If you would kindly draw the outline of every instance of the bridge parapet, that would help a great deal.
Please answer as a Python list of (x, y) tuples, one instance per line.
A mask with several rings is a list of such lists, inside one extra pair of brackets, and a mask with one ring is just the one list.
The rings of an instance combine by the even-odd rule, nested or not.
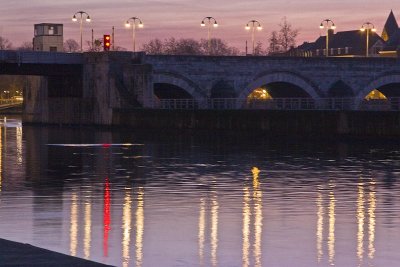
[(0, 62), (23, 64), (83, 64), (83, 53), (73, 53), (51, 52), (44, 52), (24, 51), (0, 50)]

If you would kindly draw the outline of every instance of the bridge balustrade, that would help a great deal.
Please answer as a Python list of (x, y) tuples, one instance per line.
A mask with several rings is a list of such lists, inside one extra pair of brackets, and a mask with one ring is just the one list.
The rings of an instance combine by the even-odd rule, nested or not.
[[(202, 109), (221, 110), (238, 109), (289, 110), (353, 110), (357, 109), (356, 104), (356, 98), (322, 98), (317, 100), (310, 98), (277, 98), (264, 100), (260, 99), (255, 99), (247, 100), (244, 104), (241, 99), (233, 98), (217, 98), (215, 99), (206, 99), (202, 101), (198, 101), (193, 99), (165, 99), (159, 100), (155, 106), (155, 108), (166, 109), (174, 109), (187, 110)], [(400, 97), (394, 97), (383, 100), (366, 100), (362, 101), (358, 109), (360, 110), (383, 111), (400, 111)]]

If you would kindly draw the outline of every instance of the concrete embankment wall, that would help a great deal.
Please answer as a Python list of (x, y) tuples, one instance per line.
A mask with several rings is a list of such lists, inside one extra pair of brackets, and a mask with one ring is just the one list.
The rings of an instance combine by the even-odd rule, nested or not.
[(312, 135), (327, 136), (338, 135), (387, 137), (400, 136), (400, 112), (349, 111), (277, 111), (255, 110), (227, 110), (221, 111), (195, 110), (191, 111), (185, 110), (154, 110), (139, 109), (135, 110), (124, 110), (114, 111), (113, 121), (113, 125), (118, 126), (126, 126), (143, 129), (202, 130), (260, 131), (275, 135), (287, 134), (294, 135)]

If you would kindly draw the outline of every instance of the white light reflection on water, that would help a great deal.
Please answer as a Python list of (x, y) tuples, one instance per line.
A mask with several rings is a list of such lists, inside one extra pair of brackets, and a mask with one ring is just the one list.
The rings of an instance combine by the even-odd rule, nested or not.
[(369, 206), (368, 210), (369, 220), (369, 224), (368, 228), (369, 238), (368, 250), (369, 250), (368, 256), (370, 260), (373, 260), (375, 255), (375, 238), (376, 218), (376, 213), (375, 215), (376, 207), (376, 191), (375, 193), (376, 188), (376, 184), (375, 180), (370, 182), (369, 191)]
[(17, 157), (17, 162), (20, 166), (21, 165), (23, 160), (22, 155), (22, 137), (23, 133), (22, 130), (22, 126), (14, 128), (16, 129), (16, 139)]
[(86, 259), (90, 259), (91, 240), (92, 222), (91, 212), (92, 210), (92, 205), (91, 201), (90, 196), (87, 196), (85, 200), (84, 215), (84, 258)]
[(335, 214), (336, 203), (334, 191), (334, 186), (331, 182), (329, 185), (330, 190), (329, 195), (329, 206), (328, 210), (329, 214), (329, 230), (328, 241), (328, 245), (329, 263), (334, 266), (335, 260), (335, 239), (336, 241), (335, 234), (336, 212)]
[(136, 240), (135, 244), (136, 254), (136, 265), (137, 267), (141, 267), (143, 264), (143, 250), (144, 228), (144, 187), (139, 187), (138, 190), (137, 202), (136, 219)]
[(125, 196), (123, 210), (123, 214), (122, 223), (123, 221), (122, 229), (123, 233), (122, 242), (122, 253), (123, 259), (122, 266), (125, 267), (129, 266), (130, 254), (131, 229), (131, 221), (132, 217), (131, 208), (132, 203), (131, 196), (131, 190), (129, 189), (125, 189)]
[(199, 260), (200, 266), (204, 266), (204, 255), (205, 239), (206, 211), (206, 203), (204, 198), (203, 197), (200, 201), (199, 221), (198, 229), (199, 228), (198, 234)]
[(318, 187), (316, 204), (317, 206), (317, 229), (316, 233), (317, 243), (317, 259), (318, 263), (320, 263), (322, 259), (324, 253), (323, 250), (323, 242), (324, 222), (324, 215), (323, 194), (322, 189), (319, 185)]
[[(262, 239), (263, 223), (262, 194), (261, 185), (259, 179), (259, 175), (260, 171), (257, 167), (253, 167), (251, 171), (253, 176), (252, 183), (252, 187), (253, 191), (252, 198), (251, 197), (250, 187), (246, 185), (243, 190), (243, 221), (242, 236), (243, 240), (242, 255), (242, 266), (245, 267), (250, 266), (254, 266), (258, 267), (262, 266)], [(254, 261), (250, 261), (250, 251), (253, 251)], [(253, 240), (254, 244), (251, 244), (251, 240)], [(253, 237), (252, 232), (255, 232)]]
[(357, 255), (359, 263), (359, 267), (360, 266), (362, 265), (364, 250), (364, 223), (365, 219), (364, 198), (364, 183), (359, 181), (358, 185), (358, 189), (357, 208)]
[(73, 192), (71, 198), (70, 222), (70, 255), (72, 256), (76, 256), (77, 254), (78, 240), (78, 194), (75, 192)]

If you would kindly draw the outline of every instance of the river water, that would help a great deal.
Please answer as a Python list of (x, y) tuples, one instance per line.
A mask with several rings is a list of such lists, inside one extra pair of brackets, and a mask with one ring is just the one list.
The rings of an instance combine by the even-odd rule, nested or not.
[(229, 134), (173, 134), (165, 132), (139, 133), (132, 130), (110, 130), (23, 126), (18, 116), (0, 120), (0, 238), (27, 243), (63, 253), (117, 266), (400, 266), (400, 184), (400, 144), (394, 140), (309, 141), (259, 136), (241, 136)]

